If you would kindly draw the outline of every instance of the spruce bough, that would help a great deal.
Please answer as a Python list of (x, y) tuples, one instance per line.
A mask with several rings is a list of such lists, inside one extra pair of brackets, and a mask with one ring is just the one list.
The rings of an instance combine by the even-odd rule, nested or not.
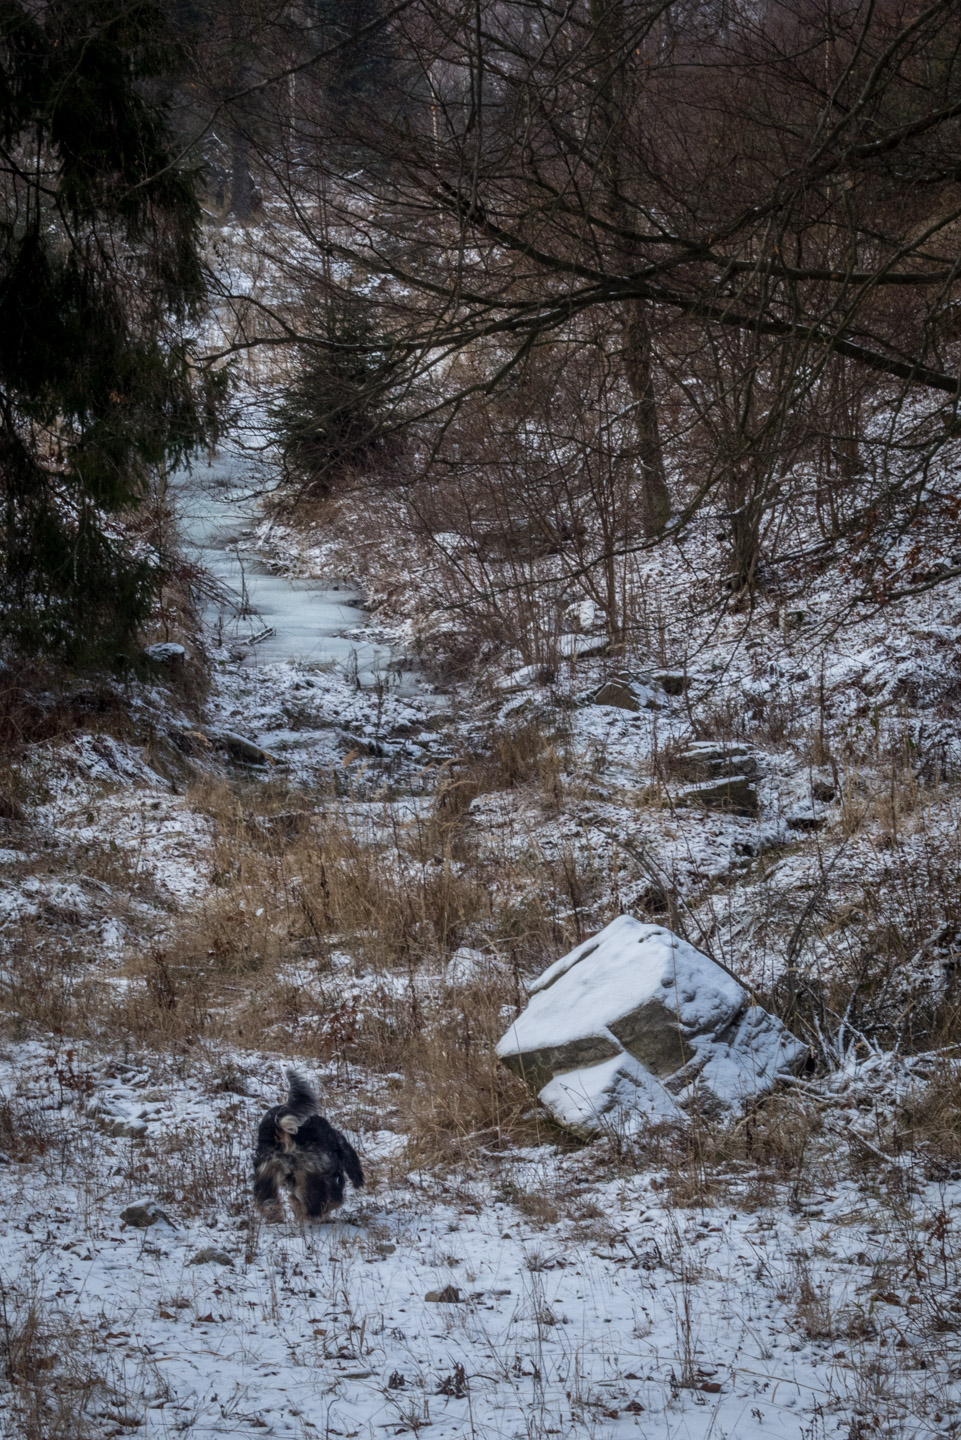
[(0, 0), (0, 637), (26, 653), (54, 653), (79, 663), (129, 656), (163, 578), (163, 558), (146, 537), (132, 538), (130, 515), (148, 494), (152, 474), (178, 463), (216, 435), (220, 382), (197, 369), (185, 331), (205, 302), (195, 176), (176, 156), (162, 99), (178, 55), (162, 11), (149, 0), (56, 0), (46, 5)]

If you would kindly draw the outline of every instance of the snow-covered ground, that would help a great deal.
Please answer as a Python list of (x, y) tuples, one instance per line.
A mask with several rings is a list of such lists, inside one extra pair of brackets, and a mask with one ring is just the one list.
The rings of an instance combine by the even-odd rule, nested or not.
[[(2, 1397), (9, 1435), (19, 1434), (16, 1403), (49, 1407), (50, 1427), (30, 1434), (188, 1436), (429, 1434), (439, 1436), (819, 1436), (955, 1434), (961, 1425), (956, 1216), (961, 1177), (932, 1182), (895, 1162), (856, 1181), (839, 1129), (835, 1159), (812, 1164), (790, 1193), (736, 1174), (680, 1207), (663, 1163), (632, 1170), (603, 1146), (563, 1154), (550, 1146), (477, 1155), (476, 1165), (442, 1174), (407, 1172), (400, 1136), (376, 1126), (375, 1106), (389, 1124), (389, 1091), (371, 1092), (365, 1075), (333, 1069), (320, 1077), (323, 1095), (362, 1153), (369, 1182), (329, 1224), (264, 1227), (250, 1209), (249, 1141), (262, 1108), (279, 1098), (278, 1069), (265, 1058), (242, 1054), (175, 1068), (162, 1056), (106, 1064), (88, 1051), (35, 1043), (3, 1048), (0, 1079), (12, 1152), (4, 1158), (0, 1261), (7, 1347), (21, 1383)], [(833, 1103), (872, 1095), (869, 1076), (836, 1081)], [(146, 1229), (121, 1219), (128, 1206), (164, 1212)]]
[[(805, 629), (791, 631), (770, 617), (692, 620), (680, 566), (663, 577), (665, 606), (677, 595), (670, 685), (649, 654), (606, 656), (572, 643), (548, 679), (519, 654), (490, 657), (485, 686), (435, 689), (285, 649), (281, 633), (268, 664), (211, 644), (212, 690), (201, 706), (160, 684), (135, 691), (122, 727), (101, 721), (28, 746), (16, 763), (20, 810), (0, 830), (0, 1001), (6, 1014), (0, 1064), (0, 1343), (0, 1423), (11, 1437), (325, 1435), (779, 1437), (931, 1436), (961, 1430), (957, 1144), (924, 1145), (908, 1120), (911, 1092), (951, 1063), (881, 1052), (891, 1021), (950, 995), (958, 947), (955, 880), (960, 872), (957, 710), (961, 598), (956, 582), (833, 631), (829, 585), (813, 586)], [(362, 1058), (317, 1060), (317, 1038), (328, 1011), (394, 1024), (394, 998), (433, 1019), (478, 969), (522, 983), (601, 923), (627, 911), (671, 925), (767, 994), (788, 978), (822, 1000), (825, 1068), (699, 1151), (655, 1130), (640, 1146), (566, 1148), (531, 1108), (524, 1139), (461, 1136), (448, 1161), (426, 1167), (396, 1101), (403, 1078)], [(361, 930), (318, 936), (286, 905), (299, 877), (281, 876), (282, 845), (259, 860), (251, 834), (309, 815), (301, 860), (337, 825), (395, 885), (419, 896), (441, 875), (471, 886), (485, 899), (443, 932), (412, 924), (416, 952), (370, 962)], [(250, 1154), (257, 1121), (292, 1059), (319, 1079), (324, 1106), (359, 1147), (370, 1181), (329, 1225), (264, 1227), (250, 1208)], [(237, 927), (272, 938), (275, 968), (231, 977), (237, 1003), (267, 1008), (272, 990), (293, 998), (248, 1047), (217, 1020), (164, 1044), (117, 1030), (118, 1000), (148, 992), (143, 967), (218, 906)], [(693, 783), (681, 763), (692, 742), (745, 742), (755, 760), (756, 813), (734, 814), (687, 804)], [(303, 586), (344, 573), (335, 546), (301, 542), (275, 525), (255, 543)], [(364, 640), (395, 653), (422, 638), (412, 555), (407, 598), (364, 618)], [(624, 668), (642, 703), (636, 712), (597, 702), (598, 687)], [(263, 750), (266, 760), (252, 770), (218, 746), (225, 731)], [(90, 979), (114, 1007), (109, 1024), (75, 998)], [(849, 1013), (829, 1008), (888, 945)], [(81, 1040), (55, 1022), (57, 990), (85, 1023)], [(158, 1204), (166, 1216), (143, 1230), (120, 1215), (136, 1204)], [(498, 738), (515, 736), (520, 760), (491, 762)]]

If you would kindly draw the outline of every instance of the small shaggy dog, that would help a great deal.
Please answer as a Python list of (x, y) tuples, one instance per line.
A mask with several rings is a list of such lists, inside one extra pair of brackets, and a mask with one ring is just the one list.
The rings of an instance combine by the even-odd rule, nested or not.
[(283, 1218), (281, 1188), (286, 1189), (296, 1220), (321, 1219), (343, 1203), (345, 1175), (357, 1189), (364, 1185), (364, 1176), (358, 1156), (346, 1138), (320, 1115), (316, 1096), (306, 1081), (292, 1069), (286, 1072), (289, 1088), (287, 1102), (269, 1109), (259, 1125), (254, 1163), (254, 1198), (266, 1221), (275, 1222)]

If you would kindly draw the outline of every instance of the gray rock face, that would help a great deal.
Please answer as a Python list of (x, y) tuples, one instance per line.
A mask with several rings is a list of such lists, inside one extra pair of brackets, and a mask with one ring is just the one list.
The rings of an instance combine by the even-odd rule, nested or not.
[(571, 602), (566, 606), (563, 615), (564, 622), (568, 631), (578, 634), (586, 634), (590, 632), (597, 620), (597, 608), (593, 600), (586, 598)]
[(692, 785), (677, 797), (676, 802), (680, 807), (696, 807), (750, 817), (758, 814), (758, 796), (753, 782), (758, 773), (757, 757), (748, 746), (734, 743), (712, 742), (695, 742), (669, 761), (670, 773)]
[(516, 1054), (506, 1053), (500, 1056), (504, 1064), (526, 1081), (533, 1090), (539, 1090), (556, 1074), (593, 1065), (618, 1055), (622, 1047), (603, 1032), (595, 1035), (579, 1036), (558, 1044), (539, 1047), (534, 1046)]
[(601, 685), (593, 697), (593, 703), (598, 705), (609, 706), (626, 710), (633, 713), (638, 713), (641, 707), (639, 699), (630, 684), (616, 680), (610, 680)]
[(729, 777), (754, 777), (758, 771), (757, 756), (748, 746), (734, 743), (727, 744), (715, 742), (694, 742), (670, 761), (671, 772), (681, 779), (696, 783)]
[(749, 817), (757, 816), (759, 808), (757, 790), (748, 779), (740, 777), (722, 779), (686, 790), (677, 798), (676, 805), (687, 808), (696, 807)]
[(630, 1134), (656, 1120), (681, 1120), (696, 1110), (721, 1114), (769, 1090), (780, 1074), (795, 1069), (808, 1052), (775, 1017), (752, 1003), (749, 993), (716, 963), (662, 926), (643, 924), (631, 916), (620, 916), (597, 935), (548, 968), (532, 988), (529, 1004), (499, 1043), (496, 1051), (505, 1065), (522, 1076), (559, 1123), (586, 1136), (614, 1126)]
[(661, 996), (657, 995), (611, 1023), (610, 1031), (623, 1048), (655, 1076), (666, 1078), (684, 1068), (690, 1057), (682, 1030), (664, 1004)]
[(166, 1213), (152, 1201), (129, 1205), (121, 1213), (120, 1218), (122, 1222), (134, 1228), (149, 1228), (159, 1223), (170, 1225), (171, 1223)]
[(207, 737), (212, 745), (226, 753), (229, 759), (236, 763), (259, 767), (268, 767), (278, 764), (277, 758), (252, 741), (231, 731), (210, 731)]
[(590, 699), (592, 704), (616, 707), (632, 713), (639, 713), (642, 708), (648, 709), (656, 708), (650, 688), (640, 679), (625, 672), (620, 672), (602, 684)]
[(179, 676), (183, 674), (187, 658), (187, 653), (184, 646), (170, 642), (154, 644), (146, 647), (143, 652), (145, 658), (160, 669), (173, 676)]
[(186, 1263), (191, 1266), (198, 1266), (204, 1264), (217, 1264), (223, 1266), (232, 1267), (234, 1263), (233, 1259), (226, 1251), (213, 1247), (207, 1247), (194, 1254)]

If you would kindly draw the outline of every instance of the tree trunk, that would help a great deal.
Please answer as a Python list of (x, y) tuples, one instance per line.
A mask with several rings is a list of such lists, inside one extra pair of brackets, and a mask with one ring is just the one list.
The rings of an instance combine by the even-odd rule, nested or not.
[(755, 588), (760, 547), (759, 513), (757, 505), (749, 501), (731, 516), (731, 553), (732, 567), (731, 588), (735, 595), (752, 594)]
[[(596, 129), (600, 173), (606, 192), (606, 208), (614, 225), (623, 230), (631, 228), (624, 194), (623, 139), (627, 102), (623, 71), (628, 59), (625, 43), (623, 0), (589, 0), (597, 58), (595, 74), (597, 90)], [(664, 529), (672, 511), (666, 479), (653, 376), (653, 354), (650, 329), (643, 302), (637, 301), (624, 304), (621, 315), (626, 377), (635, 403), (634, 410), (638, 449), (641, 520), (645, 538), (654, 538)], [(634, 257), (627, 245), (622, 260), (629, 267)]]
[(756, 589), (761, 540), (761, 525), (764, 512), (764, 486), (760, 477), (749, 463), (740, 462), (733, 466), (728, 489), (730, 509), (730, 532), (728, 585), (733, 596), (742, 600), (749, 599)]
[(635, 426), (638, 440), (643, 532), (646, 538), (653, 538), (663, 530), (671, 515), (671, 500), (666, 480), (653, 375), (653, 357), (651, 335), (643, 302), (636, 301), (626, 304), (623, 322), (624, 329), (626, 374), (634, 400)]
[(250, 149), (249, 138), (245, 129), (235, 122), (231, 134), (231, 196), (230, 213), (240, 220), (248, 220), (252, 212), (253, 182), (249, 166)]

